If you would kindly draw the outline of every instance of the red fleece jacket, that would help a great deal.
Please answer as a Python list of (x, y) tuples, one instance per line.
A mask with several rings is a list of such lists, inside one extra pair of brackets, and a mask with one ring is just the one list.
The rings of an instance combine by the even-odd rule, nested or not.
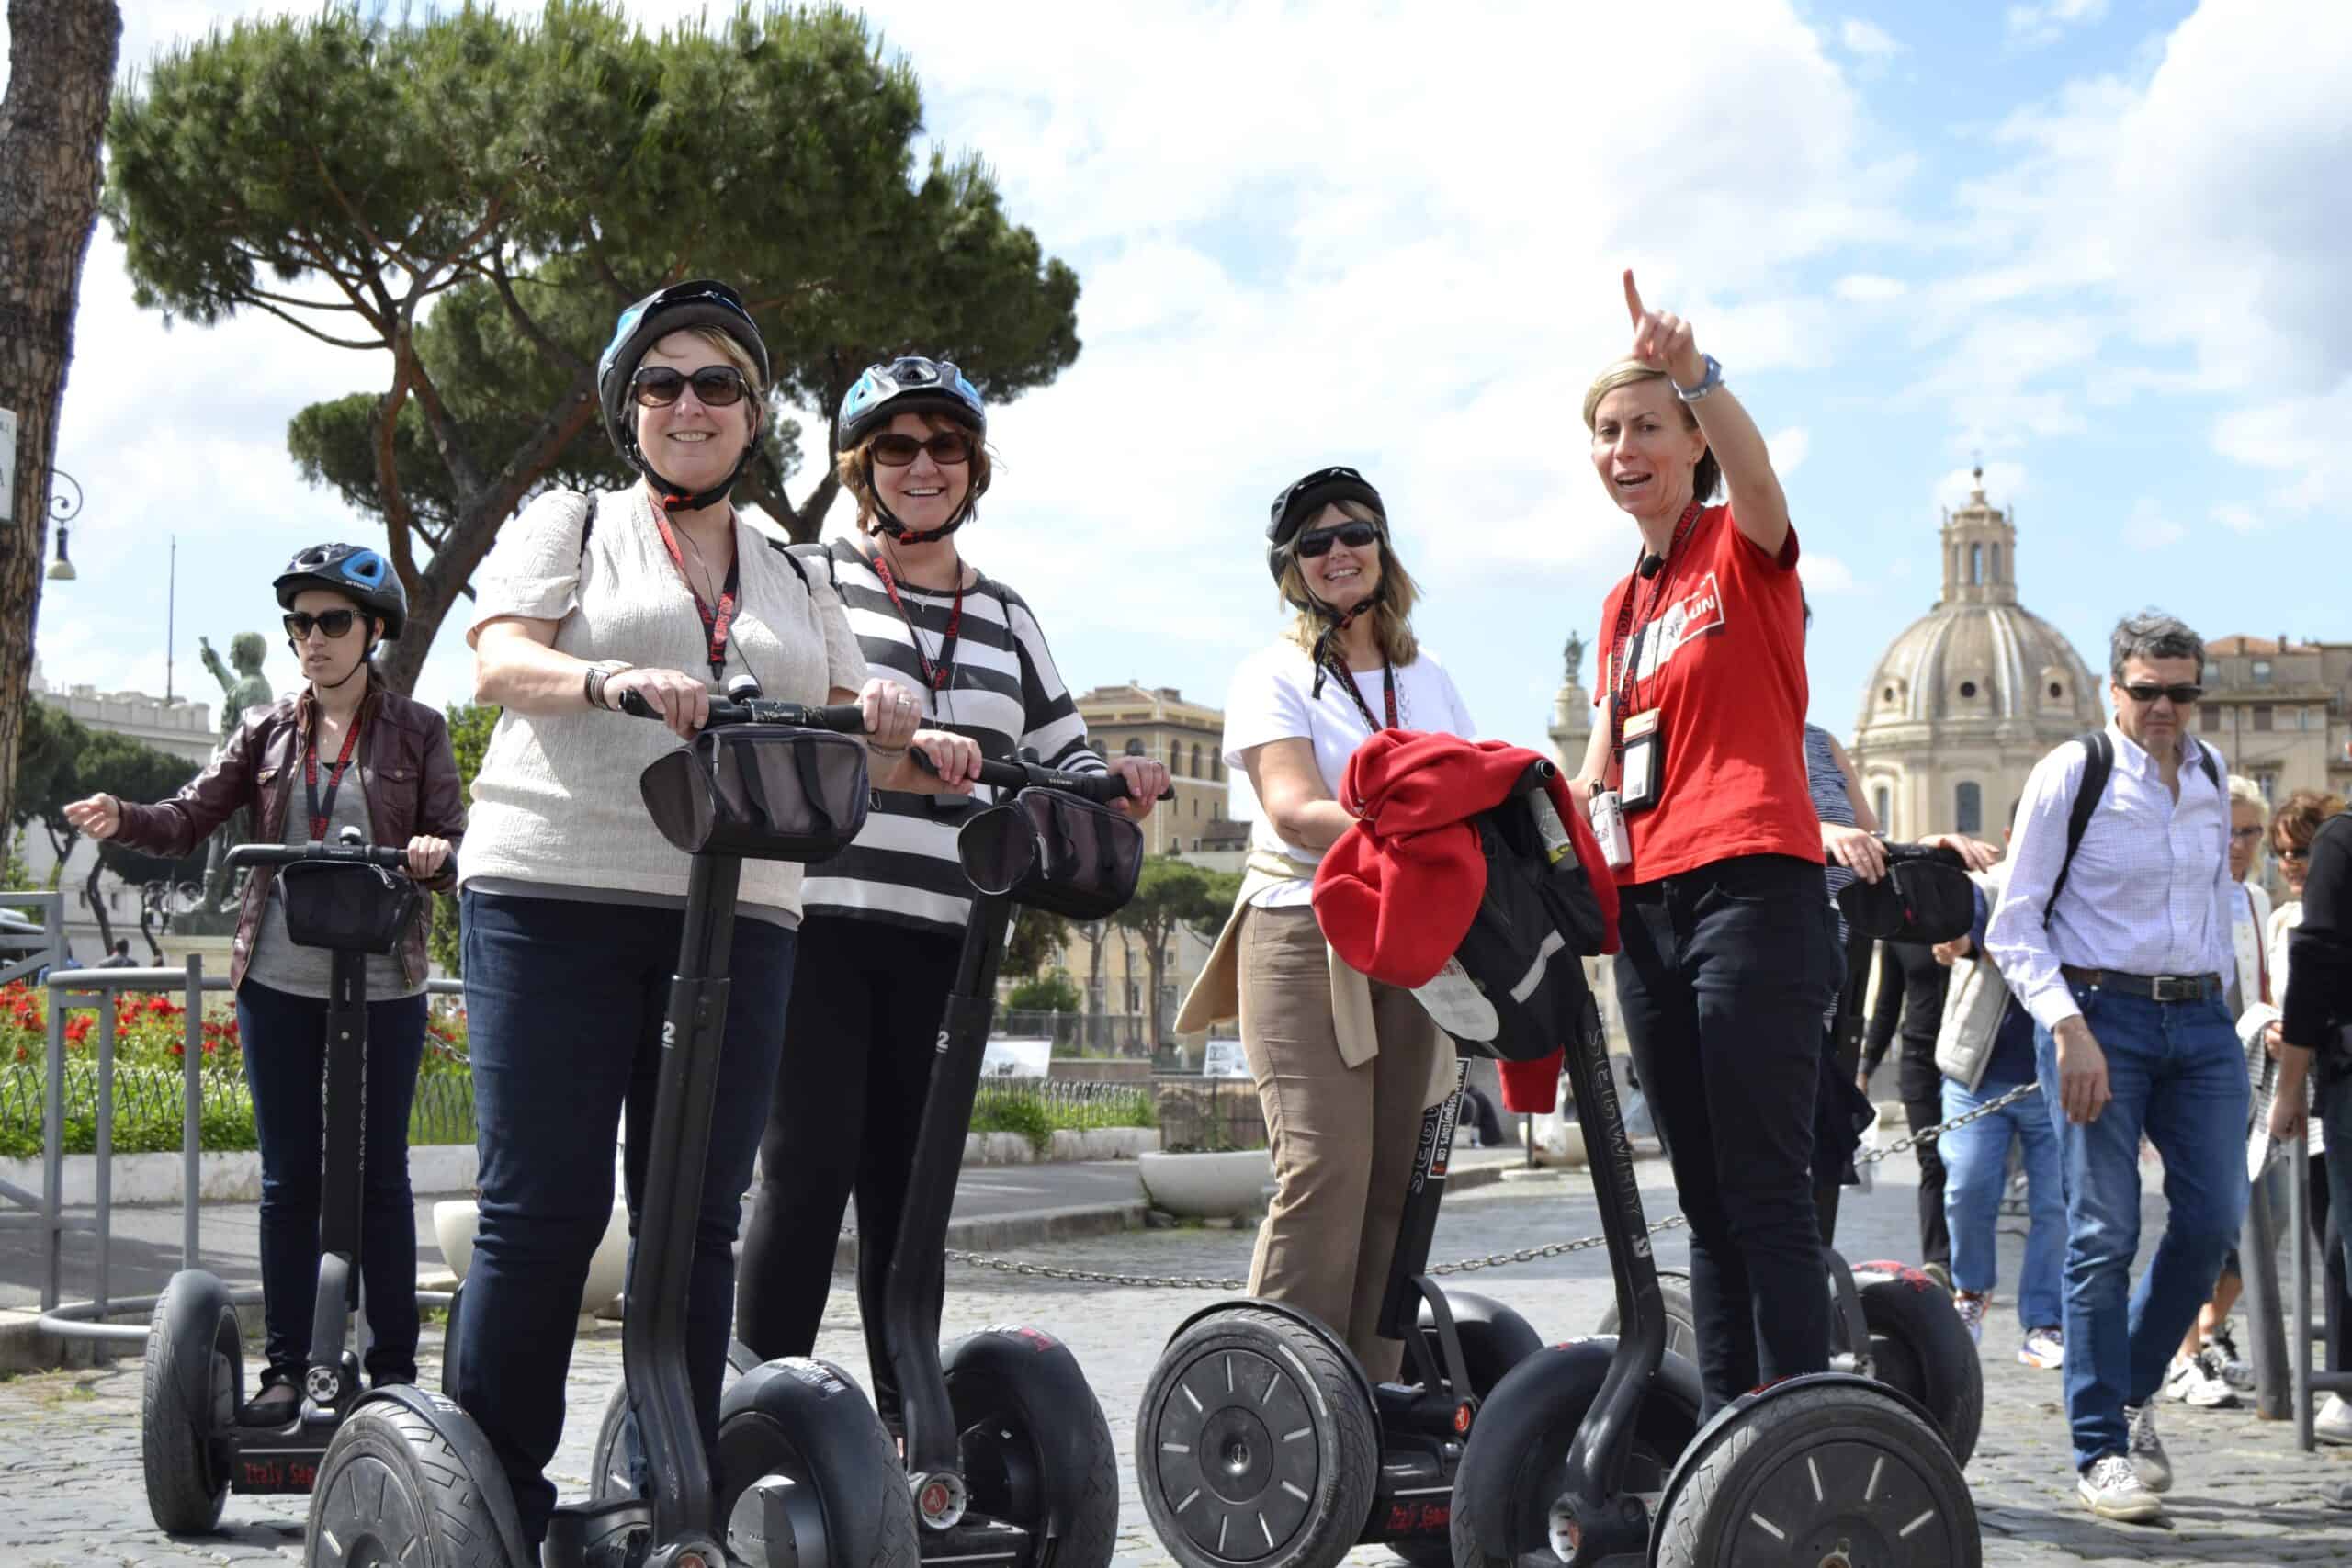
[[(1471, 741), (1449, 735), (1385, 729), (1366, 740), (1352, 756), (1342, 780), (1340, 800), (1358, 819), (1323, 856), (1315, 879), (1314, 907), (1326, 939), (1339, 955), (1373, 980), (1414, 988), (1434, 977), (1465, 936), (1485, 892), (1485, 864), (1472, 818), (1501, 803), (1538, 753), (1498, 741)], [(1603, 912), (1603, 953), (1617, 951), (1618, 899), (1614, 878), (1564, 777), (1555, 773), (1547, 787)], [(1539, 1062), (1501, 1064), (1506, 1110), (1532, 1111), (1552, 1109), (1560, 1059), (1556, 1054)]]

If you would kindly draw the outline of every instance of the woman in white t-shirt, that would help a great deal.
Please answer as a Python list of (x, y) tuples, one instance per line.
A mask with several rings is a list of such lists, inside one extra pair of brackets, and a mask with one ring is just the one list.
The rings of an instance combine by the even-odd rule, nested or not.
[(1402, 1345), (1378, 1337), (1376, 1325), (1423, 1111), (1432, 1100), (1439, 1033), (1410, 992), (1368, 981), (1329, 954), (1310, 904), (1315, 866), (1353, 820), (1336, 796), (1349, 757), (1374, 731), (1391, 728), (1471, 737), (1475, 729), (1449, 675), (1416, 641), (1408, 622), (1417, 590), (1394, 552), (1378, 492), (1354, 469), (1330, 467), (1307, 475), (1277, 495), (1269, 529), (1268, 564), (1295, 617), (1283, 639), (1246, 660), (1232, 681), (1226, 707), (1225, 761), (1244, 771), (1256, 808), (1250, 856), (1238, 903), (1178, 1020), (1185, 1031), (1237, 1016), (1270, 1135), (1277, 1190), (1259, 1235), (1250, 1282), (1252, 1294), (1306, 1310), (1342, 1338), (1375, 1382), (1398, 1371)]

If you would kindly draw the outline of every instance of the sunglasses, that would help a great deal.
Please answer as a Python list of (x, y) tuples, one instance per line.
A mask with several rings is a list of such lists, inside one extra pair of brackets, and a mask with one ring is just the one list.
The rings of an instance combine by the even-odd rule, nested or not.
[(683, 390), (690, 384), (698, 400), (707, 407), (730, 407), (749, 393), (750, 386), (741, 371), (730, 366), (708, 366), (688, 375), (673, 367), (658, 366), (639, 368), (629, 382), (635, 401), (641, 407), (667, 407), (676, 402)]
[(2311, 855), (2308, 847), (2299, 848), (2274, 846), (2273, 852), (2277, 858), (2283, 862), (2301, 863), (2307, 862)]
[(2174, 705), (2183, 706), (2194, 704), (2201, 698), (2203, 687), (2196, 684), (2162, 685), (2151, 683), (2136, 683), (2126, 685), (2119, 683), (2119, 688), (2126, 693), (2136, 702), (2143, 705), (2154, 704), (2159, 697), (2169, 699)]
[(1375, 525), (1359, 520), (1351, 521), (1328, 528), (1305, 530), (1296, 537), (1296, 554), (1303, 558), (1317, 558), (1328, 554), (1335, 541), (1359, 550), (1374, 543), (1380, 538), (1380, 531)]
[(919, 453), (927, 453), (937, 466), (954, 466), (969, 462), (972, 449), (969, 438), (961, 432), (943, 431), (921, 440), (900, 433), (885, 433), (875, 435), (869, 444), (869, 454), (878, 466), (896, 468), (910, 466)]
[(314, 626), (331, 639), (338, 639), (348, 634), (358, 617), (358, 613), (351, 608), (332, 610), (316, 615), (300, 612), (288, 613), (283, 618), (283, 625), (289, 637), (298, 642), (307, 638)]

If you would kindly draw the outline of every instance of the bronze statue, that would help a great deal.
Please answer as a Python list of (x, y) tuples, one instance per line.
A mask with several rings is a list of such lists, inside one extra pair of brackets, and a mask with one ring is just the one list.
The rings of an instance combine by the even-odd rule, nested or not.
[(1565, 685), (1573, 688), (1581, 686), (1581, 668), (1585, 649), (1585, 645), (1579, 634), (1572, 630), (1567, 638), (1564, 650), (1565, 669)]
[[(234, 733), (246, 712), (256, 706), (266, 706), (274, 699), (271, 686), (261, 671), (268, 645), (259, 633), (243, 632), (232, 638), (231, 656), (236, 673), (232, 676), (207, 638), (199, 637), (201, 661), (223, 688), (220, 737), (223, 743)], [(223, 861), (230, 849), (253, 838), (254, 825), (250, 808), (240, 808), (222, 823), (211, 838), (208, 850), (203, 909), (215, 912), (231, 910), (236, 901)]]

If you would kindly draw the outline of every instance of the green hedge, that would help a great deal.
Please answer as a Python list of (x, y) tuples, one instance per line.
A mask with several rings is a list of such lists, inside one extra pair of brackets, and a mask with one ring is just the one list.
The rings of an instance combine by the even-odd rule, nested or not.
[[(178, 1152), (182, 1146), (184, 1078), (176, 1070), (119, 1065), (115, 1076), (113, 1148), (116, 1154)], [(201, 1147), (208, 1152), (244, 1151), (257, 1148), (250, 1094), (239, 1068), (207, 1068), (199, 1077)], [(473, 1142), (471, 1082), (467, 1073), (440, 1073), (422, 1077), (409, 1126), (412, 1145)], [(0, 1157), (36, 1158), (42, 1153), (42, 1111), (46, 1077), (38, 1065), (21, 1064), (0, 1069)], [(64, 1084), (62, 1145), (66, 1154), (96, 1153), (97, 1084), (95, 1067), (69, 1062)]]

